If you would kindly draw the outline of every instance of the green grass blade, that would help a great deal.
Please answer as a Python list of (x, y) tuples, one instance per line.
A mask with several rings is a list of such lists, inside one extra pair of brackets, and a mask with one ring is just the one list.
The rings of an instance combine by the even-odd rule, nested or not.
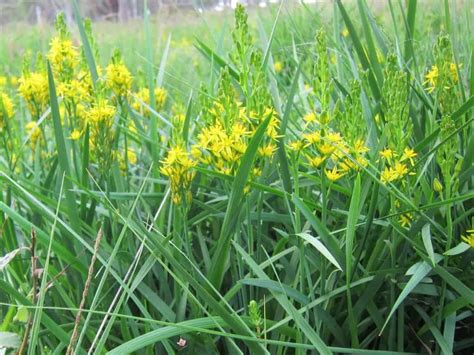
[(413, 46), (413, 41), (415, 28), (416, 18), (417, 0), (409, 0), (408, 3), (407, 19), (406, 22), (407, 23), (404, 54), (405, 54), (405, 62), (408, 63), (412, 59), (414, 55)]
[(64, 183), (66, 202), (68, 209), (68, 213), (72, 226), (76, 231), (80, 231), (80, 225), (74, 193), (72, 191), (72, 185), (70, 181), (71, 176), (71, 172), (68, 155), (68, 149), (67, 151), (62, 126), (55, 84), (51, 67), (49, 61), (47, 66), (48, 74), (48, 80), (51, 110), (54, 127), (54, 133), (56, 141), (59, 163), (61, 168), (60, 172), (65, 172), (65, 179)]
[(327, 229), (319, 219), (315, 216), (304, 202), (298, 197), (294, 196), (293, 201), (296, 207), (300, 210), (317, 233), (321, 238), (331, 254), (336, 260), (338, 264), (342, 266), (342, 269), (346, 268), (343, 264), (344, 259), (340, 250), (339, 244), (337, 240)]
[(339, 270), (342, 271), (341, 267), (337, 261), (331, 253), (326, 247), (323, 243), (322, 243), (316, 238), (307, 233), (299, 233), (297, 235), (313, 246), (317, 250), (331, 263)]
[(78, 27), (84, 51), (94, 87), (95, 87), (98, 79), (97, 66), (96, 66), (91, 46), (87, 37), (80, 13), (78, 5), (77, 0), (73, 0), (73, 9), (74, 17)]
[(422, 231), (422, 237), (423, 243), (433, 266), (435, 265), (435, 258), (434, 251), (431, 239), (431, 235), (430, 226), (431, 225), (427, 224), (423, 226)]
[(410, 279), (407, 283), (395, 302), (391, 309), (389, 314), (380, 332), (380, 334), (383, 332), (389, 321), (397, 309), (406, 298), (421, 281), (432, 269), (432, 266), (425, 262), (420, 262), (413, 267), (413, 273)]
[(336, 0), (343, 19), (346, 25), (361, 63), (364, 69), (368, 71), (368, 78), (370, 87), (373, 94), (376, 100), (380, 100), (381, 96), (380, 90), (375, 76), (360, 39), (354, 26), (348, 14), (343, 5), (341, 0)]
[(166, 44), (160, 63), (157, 76), (156, 83), (157, 87), (161, 87), (163, 86), (165, 70), (167, 61), (168, 59), (169, 52), (171, 41), (171, 33), (168, 37)]
[(195, 38), (196, 43), (195, 45), (199, 52), (200, 52), (212, 63), (213, 63), (216, 68), (219, 69), (226, 67), (228, 68), (229, 72), (234, 79), (237, 80), (239, 79), (239, 74), (237, 70), (224, 59), (198, 38)]
[(309, 303), (308, 297), (303, 294), (295, 289), (289, 286), (272, 280), (259, 279), (245, 278), (247, 279), (240, 280), (239, 283), (246, 285), (258, 287), (274, 291), (280, 293), (284, 294), (290, 298), (304, 305)]
[(354, 241), (356, 230), (356, 226), (359, 218), (361, 207), (361, 179), (360, 174), (358, 174), (353, 189), (352, 196), (349, 209), (349, 213), (347, 222), (346, 235), (345, 255), (346, 267), (346, 282), (349, 283), (352, 276), (353, 258), (353, 251)]

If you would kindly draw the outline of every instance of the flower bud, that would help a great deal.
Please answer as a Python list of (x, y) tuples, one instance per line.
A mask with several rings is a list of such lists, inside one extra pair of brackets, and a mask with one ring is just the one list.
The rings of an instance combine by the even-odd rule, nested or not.
[(443, 191), (443, 187), (442, 183), (437, 179), (439, 178), (435, 178), (433, 182), (433, 189), (437, 192), (439, 193)]

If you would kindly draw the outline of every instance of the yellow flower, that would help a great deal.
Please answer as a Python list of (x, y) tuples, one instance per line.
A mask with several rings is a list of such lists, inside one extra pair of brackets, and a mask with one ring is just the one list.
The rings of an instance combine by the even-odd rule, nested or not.
[(315, 113), (313, 112), (308, 112), (303, 118), (303, 120), (309, 123), (313, 123), (317, 122), (317, 117)]
[(397, 178), (397, 175), (394, 169), (386, 167), (382, 172), (380, 178), (382, 182), (382, 183), (386, 184), (393, 181)]
[(278, 73), (282, 72), (283, 68), (283, 64), (280, 62), (278, 61), (274, 63), (274, 69), (276, 73)]
[(346, 173), (352, 169), (358, 168), (357, 167), (357, 166), (354, 162), (349, 159), (344, 159), (343, 161), (339, 161), (338, 164), (339, 168), (344, 172)]
[(109, 88), (118, 96), (126, 96), (131, 88), (132, 82), (132, 76), (130, 72), (126, 66), (122, 63), (118, 63), (116, 64), (112, 63), (107, 66), (106, 71), (106, 83)]
[(431, 69), (425, 76), (425, 80), (424, 85), (427, 85), (428, 87), (428, 92), (432, 93), (431, 92), (436, 88), (436, 84), (439, 76), (439, 70), (437, 66), (435, 65), (434, 64), (431, 68)]
[(369, 148), (365, 146), (364, 141), (359, 139), (359, 140), (356, 141), (354, 145), (353, 150), (355, 154), (363, 154), (369, 151)]
[(7, 77), (2, 75), (0, 77), (0, 87), (6, 86), (7, 82)]
[(303, 141), (299, 140), (294, 140), (296, 141), (289, 142), (288, 145), (289, 149), (295, 151), (299, 151), (303, 149), (304, 148), (304, 144)]
[(314, 157), (306, 156), (307, 160), (308, 160), (309, 165), (315, 168), (319, 168), (320, 165), (324, 162), (326, 158), (325, 157), (317, 156)]
[(136, 165), (138, 160), (137, 157), (137, 155), (134, 149), (130, 148), (128, 148), (127, 151), (127, 159), (129, 163), (129, 164)]
[(256, 167), (252, 169), (252, 174), (254, 177), (258, 177), (261, 176), (262, 172), (262, 170)]
[(313, 132), (304, 134), (303, 133), (303, 138), (307, 140), (309, 144), (316, 144), (320, 142), (321, 138), (320, 132), (318, 131)]
[(334, 144), (336, 144), (342, 141), (342, 137), (341, 137), (340, 133), (336, 132), (329, 132), (324, 138), (328, 141)]
[(348, 29), (344, 28), (341, 34), (342, 34), (343, 37), (348, 37), (349, 33)]
[(383, 158), (389, 161), (395, 157), (396, 155), (396, 153), (391, 150), (392, 149), (386, 148), (378, 153)]
[[(270, 121), (267, 127), (266, 131), (266, 135), (273, 140), (276, 140), (278, 137), (278, 132), (280, 125), (280, 121), (276, 114), (277, 113), (273, 113), (273, 116)], [(264, 117), (268, 117), (268, 113), (264, 113)]]
[(337, 170), (337, 167), (333, 167), (331, 170), (327, 169), (325, 169), (325, 174), (328, 179), (333, 182), (337, 181), (338, 180), (343, 176), (344, 176), (344, 173)]
[(359, 168), (359, 166), (364, 167), (366, 167), (368, 165), (368, 161), (365, 157), (358, 155), (356, 158), (356, 160), (359, 165), (356, 167)]
[(413, 218), (413, 214), (411, 213), (404, 213), (406, 214), (401, 214), (399, 218), (399, 222), (402, 227), (410, 227)]
[(262, 147), (258, 148), (258, 152), (260, 156), (265, 157), (271, 157), (276, 150), (276, 145), (272, 143), (270, 143)]
[(474, 248), (474, 229), (470, 229), (472, 230), (467, 230), (467, 235), (465, 236), (461, 236), (462, 240), (468, 244), (472, 248)]
[(82, 137), (82, 132), (76, 129), (74, 129), (71, 133), (70, 137), (69, 137), (70, 139), (75, 141), (76, 140), (80, 139), (81, 135)]
[(398, 162), (395, 165), (394, 169), (397, 180), (405, 176), (408, 172), (408, 168), (405, 164)]
[(318, 145), (318, 149), (322, 155), (328, 156), (332, 154), (335, 150), (337, 148), (333, 145), (328, 143), (325, 143)]
[(456, 84), (458, 81), (458, 68), (455, 63), (450, 63), (450, 74), (452, 79)]
[(413, 157), (414, 159), (417, 155), (417, 154), (414, 150), (406, 147), (401, 157), (401, 161), (409, 160), (411, 165), (412, 165), (413, 167), (414, 163)]

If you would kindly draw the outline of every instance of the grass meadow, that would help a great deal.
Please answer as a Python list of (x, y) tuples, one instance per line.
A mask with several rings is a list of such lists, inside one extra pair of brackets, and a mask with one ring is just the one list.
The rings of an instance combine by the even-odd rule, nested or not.
[(188, 10), (172, 16), (149, 15), (126, 23), (94, 22), (83, 18), (74, 0), (74, 23), (59, 14), (55, 24), (37, 26), (19, 22), (2, 25), (0, 51), (0, 354), (472, 354), (474, 350), (474, 122), (473, 1), (436, 0), (339, 1), (302, 5), (289, 0), (263, 9), (238, 7), (233, 11), (196, 13)]

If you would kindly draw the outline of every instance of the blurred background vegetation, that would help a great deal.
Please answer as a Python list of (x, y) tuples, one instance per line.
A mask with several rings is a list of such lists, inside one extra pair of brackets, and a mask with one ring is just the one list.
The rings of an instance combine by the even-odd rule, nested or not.
[[(197, 89), (201, 80), (209, 75), (209, 66), (206, 60), (194, 47), (196, 36), (202, 41), (209, 44), (221, 55), (227, 52), (231, 44), (231, 30), (234, 22), (232, 7), (234, 0), (148, 0), (147, 5), (150, 11), (154, 45), (154, 58), (158, 63), (170, 41), (165, 77), (171, 96), (187, 96), (191, 89)], [(30, 1), (0, 0), (0, 75), (20, 76), (22, 68), (22, 58), (29, 53), (46, 52), (54, 32), (54, 19), (58, 13), (63, 12), (77, 44), (80, 40), (73, 17), (72, 0), (42, 0)], [(81, 13), (93, 21), (93, 30), (96, 37), (100, 56), (97, 60), (103, 67), (108, 63), (114, 50), (118, 47), (133, 74), (139, 76), (146, 64), (143, 19), (144, 0), (78, 0)], [(311, 45), (316, 29), (322, 26), (332, 28), (340, 19), (334, 17), (334, 1), (328, 0), (284, 0), (280, 21), (272, 47), (275, 61), (282, 61), (288, 71), (291, 65), (288, 55), (292, 56), (293, 48), (302, 53)], [(368, 0), (368, 5), (376, 23), (389, 36), (395, 36), (393, 21), (403, 26), (403, 14), (401, 10), (405, 0)], [(256, 37), (261, 30), (270, 33), (281, 0), (246, 0), (250, 19), (249, 24)], [(425, 10), (414, 38), (431, 38), (444, 30), (443, 11), (443, 1), (420, 0), (418, 7)], [(453, 34), (462, 28), (472, 31), (473, 0), (451, 0), (452, 17), (459, 19), (454, 22)], [(430, 41), (415, 41), (414, 46), (422, 52), (431, 53)], [(357, 1), (349, 0), (344, 2), (351, 14), (357, 12)], [(391, 3), (395, 18), (391, 18), (389, 7)], [(359, 20), (356, 16), (353, 23), (360, 25)], [(459, 42), (460, 47), (468, 42)]]

